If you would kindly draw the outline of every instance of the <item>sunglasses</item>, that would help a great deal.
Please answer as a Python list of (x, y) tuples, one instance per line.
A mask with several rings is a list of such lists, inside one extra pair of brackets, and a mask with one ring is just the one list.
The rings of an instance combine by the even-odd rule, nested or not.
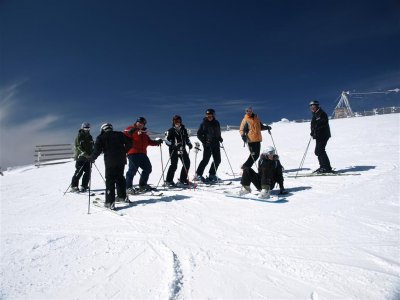
[(246, 110), (247, 114), (248, 113), (254, 112), (251, 110)]

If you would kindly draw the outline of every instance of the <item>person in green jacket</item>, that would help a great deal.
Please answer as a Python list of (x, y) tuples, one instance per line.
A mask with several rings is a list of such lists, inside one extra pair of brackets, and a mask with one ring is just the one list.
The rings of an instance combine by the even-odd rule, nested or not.
[[(90, 133), (90, 123), (84, 122), (81, 127), (75, 140), (75, 158), (74, 156), (76, 162), (75, 167), (76, 169), (71, 182), (71, 192), (85, 192), (88, 188), (90, 177), (91, 168), (90, 167), (90, 162), (88, 159), (92, 153), (93, 149), (93, 139)], [(80, 188), (78, 189), (79, 181), (82, 176), (82, 180)]]

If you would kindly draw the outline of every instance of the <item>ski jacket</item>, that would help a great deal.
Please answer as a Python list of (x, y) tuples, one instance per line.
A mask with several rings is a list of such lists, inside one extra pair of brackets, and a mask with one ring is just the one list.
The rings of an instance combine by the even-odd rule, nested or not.
[(125, 136), (122, 132), (114, 131), (109, 131), (107, 132), (102, 132), (96, 139), (94, 150), (90, 158), (93, 162), (103, 151), (104, 155), (105, 166), (108, 167), (126, 165), (126, 154), (131, 146), (131, 140)]
[(283, 178), (283, 168), (280, 162), (279, 157), (278, 155), (274, 155), (273, 159), (271, 160), (265, 155), (261, 155), (258, 164), (258, 173), (261, 177), (261, 184), (264, 185), (266, 184), (271, 186), (272, 189), (272, 183), (278, 182), (279, 184), (283, 184), (284, 179)]
[(262, 140), (262, 136), (261, 131), (270, 128), (269, 126), (265, 126), (261, 121), (257, 115), (253, 113), (251, 116), (245, 114), (243, 119), (240, 125), (239, 131), (241, 136), (243, 137), (243, 136), (247, 137), (247, 141), (248, 143), (257, 142), (261, 142)]
[(74, 143), (75, 151), (74, 159), (77, 160), (86, 160), (91, 154), (93, 150), (93, 143), (94, 145), (93, 139), (89, 132), (82, 129), (80, 129)]
[(185, 151), (186, 145), (190, 146), (190, 148), (192, 144), (191, 144), (187, 130), (183, 124), (182, 124), (180, 128), (178, 129), (174, 126), (167, 131), (166, 134), (166, 143), (172, 150), (174, 147), (178, 147)]
[(313, 116), (311, 122), (311, 131), (310, 135), (315, 139), (320, 140), (326, 140), (330, 138), (331, 136), (330, 130), (329, 121), (327, 114), (320, 108), (315, 112), (314, 111)]
[(147, 154), (147, 148), (149, 145), (152, 146), (158, 146), (158, 143), (150, 138), (147, 133), (145, 127), (140, 130), (134, 123), (134, 125), (127, 127), (124, 131), (124, 135), (131, 139), (132, 143), (131, 147), (128, 152), (128, 155), (142, 153)]
[(206, 118), (204, 118), (197, 132), (197, 136), (200, 141), (204, 144), (218, 144), (223, 141), (221, 134), (220, 124), (214, 117), (214, 119), (210, 121)]

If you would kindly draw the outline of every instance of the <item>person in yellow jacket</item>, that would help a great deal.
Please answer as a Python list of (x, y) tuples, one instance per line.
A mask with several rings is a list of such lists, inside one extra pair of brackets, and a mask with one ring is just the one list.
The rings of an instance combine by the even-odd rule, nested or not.
[(242, 169), (249, 168), (256, 162), (260, 155), (262, 136), (261, 131), (266, 130), (270, 131), (272, 128), (266, 124), (262, 123), (260, 119), (253, 111), (252, 107), (247, 107), (245, 113), (244, 117), (241, 123), (239, 131), (243, 141), (248, 144), (248, 149), (249, 147), (250, 154), (246, 162), (242, 165)]

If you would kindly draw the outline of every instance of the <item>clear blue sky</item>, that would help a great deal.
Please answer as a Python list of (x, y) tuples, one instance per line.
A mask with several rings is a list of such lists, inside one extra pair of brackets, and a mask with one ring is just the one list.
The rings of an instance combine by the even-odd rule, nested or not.
[[(310, 99), (318, 99), (327, 111), (332, 111), (342, 90), (368, 91), (400, 87), (400, 2), (396, 0), (305, 1), (267, 0), (220, 1), (112, 0), (0, 0), (0, 12), (1, 63), (0, 68), (1, 115), (2, 131), (16, 126), (35, 128), (54, 137), (64, 135), (64, 142), (71, 142), (82, 122), (87, 121), (96, 126), (107, 120), (120, 130), (132, 123), (138, 116), (146, 116), (150, 130), (163, 131), (170, 126), (172, 114), (180, 114), (188, 127), (198, 127), (206, 108), (215, 108), (221, 124), (239, 124), (246, 106), (252, 105), (263, 121), (269, 123), (283, 118), (296, 119), (309, 118), (308, 103)], [(97, 135), (98, 129), (94, 127), (93, 135)]]

